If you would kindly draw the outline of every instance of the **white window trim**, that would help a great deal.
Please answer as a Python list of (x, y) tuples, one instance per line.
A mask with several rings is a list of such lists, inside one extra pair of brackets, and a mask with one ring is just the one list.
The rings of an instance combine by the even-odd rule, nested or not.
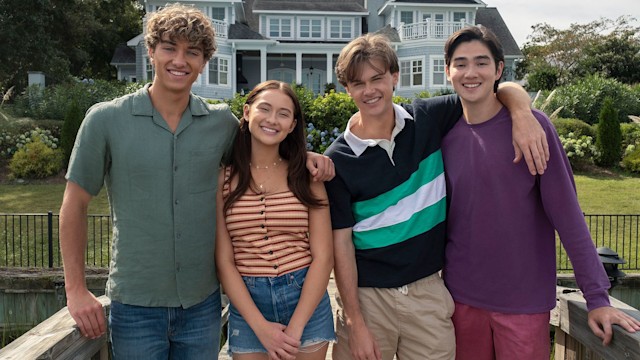
[[(333, 17), (335, 18), (328, 18), (327, 20), (326, 39), (331, 40), (351, 40), (356, 37), (354, 36), (355, 30), (354, 19), (337, 18)], [(332, 37), (331, 36), (331, 21), (339, 21), (340, 23), (340, 36), (336, 38)], [(351, 25), (350, 32), (350, 36), (346, 38), (342, 36), (343, 29), (342, 28), (342, 22), (344, 21), (349, 21)]]
[[(290, 17), (275, 16), (267, 17), (266, 32), (266, 37), (272, 39), (294, 40), (295, 27), (294, 19)], [(282, 20), (288, 20), (290, 23), (290, 37), (282, 37)], [(278, 33), (279, 35), (275, 37), (271, 36), (270, 27), (272, 20), (279, 20), (279, 29)]]
[[(143, 77), (145, 81), (153, 81), (154, 79), (155, 73), (155, 69), (151, 63), (149, 57), (146, 53), (143, 57), (144, 61), (144, 75)], [(148, 78), (149, 67), (151, 70), (151, 78)]]
[(223, 9), (224, 13), (224, 15), (223, 19), (215, 19), (221, 21), (226, 21), (226, 20), (228, 17), (227, 8), (222, 6), (208, 6), (207, 9), (207, 15), (212, 19), (213, 19), (212, 15), (213, 11), (214, 8), (221, 9)]
[[(449, 87), (449, 83), (447, 79), (446, 72), (447, 71), (443, 70), (444, 82), (444, 84), (434, 84), (434, 60), (440, 60), (444, 61), (445, 59), (443, 55), (433, 55), (429, 56), (429, 87), (432, 88), (440, 88), (444, 89)], [(446, 69), (446, 65), (445, 63), (445, 67)]]
[[(302, 40), (325, 40), (325, 23), (324, 19), (315, 17), (302, 17), (297, 20), (297, 39)], [(313, 32), (313, 28), (312, 23), (314, 21), (319, 21), (321, 26), (320, 33), (320, 37), (315, 37), (311, 36), (307, 37), (302, 37), (301, 34), (302, 29), (301, 23), (305, 20), (310, 20), (310, 26), (309, 30), (310, 36)]]
[[(231, 72), (232, 65), (231, 62), (231, 57), (223, 55), (214, 56), (207, 64), (206, 75), (206, 84), (208, 85), (221, 87), (226, 88), (231, 88), (231, 79), (232, 81)], [(227, 61), (227, 84), (218, 84), (210, 83), (210, 79), (209, 75), (211, 64), (212, 59), (221, 59)], [(218, 65), (218, 79), (220, 79), (220, 73), (219, 62)]]
[[(408, 61), (410, 62), (410, 80), (411, 84), (407, 85), (403, 84), (401, 80), (403, 74), (401, 73), (399, 74), (400, 78), (400, 88), (404, 89), (415, 88), (425, 88), (425, 72), (426, 66), (424, 57), (408, 57), (406, 58), (400, 58), (398, 62), (401, 68), (401, 63)], [(413, 85), (413, 66), (412, 62), (417, 60), (422, 62), (422, 84), (418, 85)]]
[(410, 13), (412, 14), (412, 18), (411, 23), (406, 23), (404, 24), (412, 24), (416, 22), (416, 11), (410, 10), (398, 10), (398, 20), (400, 23), (405, 23), (403, 22), (402, 19), (402, 13), (405, 12)]

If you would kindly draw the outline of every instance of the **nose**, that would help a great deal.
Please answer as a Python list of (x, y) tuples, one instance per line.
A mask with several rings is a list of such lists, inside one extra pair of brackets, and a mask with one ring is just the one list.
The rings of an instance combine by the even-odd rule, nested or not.
[(178, 50), (177, 52), (176, 50), (175, 56), (173, 59), (173, 63), (178, 65), (182, 65), (186, 63), (185, 58), (186, 60), (186, 55), (184, 50)]

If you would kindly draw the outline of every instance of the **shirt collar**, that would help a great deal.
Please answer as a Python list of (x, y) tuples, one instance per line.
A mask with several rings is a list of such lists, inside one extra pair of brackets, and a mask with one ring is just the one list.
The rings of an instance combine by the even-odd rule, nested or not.
[[(133, 94), (133, 104), (132, 115), (153, 116), (153, 105), (149, 93), (149, 88), (152, 83), (148, 83), (140, 90)], [(191, 93), (190, 95), (189, 106), (192, 116), (203, 116), (209, 114), (209, 110), (205, 101)]]
[[(374, 147), (378, 145), (381, 140), (387, 140), (385, 139), (361, 139), (351, 132), (350, 129), (352, 125), (352, 121), (356, 121), (359, 117), (359, 113), (355, 113), (349, 120), (344, 133), (345, 140), (355, 155), (359, 157), (368, 147)], [(401, 132), (405, 125), (405, 119), (413, 120), (413, 118), (403, 107), (393, 103), (393, 105), (395, 116), (395, 125), (393, 131), (392, 130), (391, 142), (393, 142), (397, 134)]]

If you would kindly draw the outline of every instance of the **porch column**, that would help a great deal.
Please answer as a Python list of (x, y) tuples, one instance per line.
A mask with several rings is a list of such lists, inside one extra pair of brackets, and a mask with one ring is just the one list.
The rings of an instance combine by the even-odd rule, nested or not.
[(266, 49), (261, 49), (260, 52), (260, 74), (261, 82), (263, 82), (267, 80), (267, 56)]
[(296, 84), (301, 84), (302, 82), (302, 55), (300, 52), (296, 52), (296, 81), (295, 79)]
[(326, 54), (326, 70), (327, 68), (326, 75), (326, 83), (332, 83), (333, 79), (334, 70), (332, 66), (333, 62), (332, 60), (333, 58), (333, 53), (330, 52)]

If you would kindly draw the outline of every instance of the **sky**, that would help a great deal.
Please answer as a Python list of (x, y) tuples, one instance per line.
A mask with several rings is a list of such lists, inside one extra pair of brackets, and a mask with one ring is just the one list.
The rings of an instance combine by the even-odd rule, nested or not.
[(640, 26), (640, 0), (534, 0), (482, 0), (489, 7), (496, 7), (510, 30), (514, 38), (520, 47), (527, 41), (527, 36), (532, 33), (531, 26), (540, 23), (547, 23), (558, 29), (568, 29), (571, 23), (585, 24), (602, 17), (615, 19), (623, 15), (629, 15), (635, 18), (634, 26)]

